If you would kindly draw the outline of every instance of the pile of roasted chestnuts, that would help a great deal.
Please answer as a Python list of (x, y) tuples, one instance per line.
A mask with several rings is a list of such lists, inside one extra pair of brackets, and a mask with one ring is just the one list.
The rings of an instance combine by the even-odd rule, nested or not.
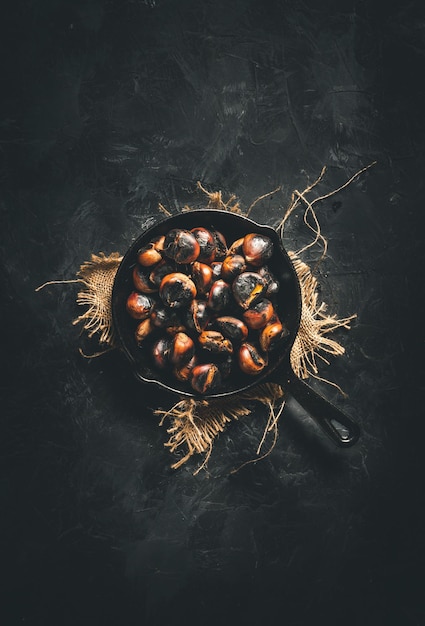
[(187, 385), (192, 392), (206, 394), (220, 389), (227, 378), (244, 374), (255, 377), (267, 367), (269, 352), (275, 349), (289, 333), (278, 317), (275, 294), (279, 291), (279, 284), (267, 265), (273, 254), (273, 243), (269, 237), (255, 232), (247, 234), (229, 245), (224, 235), (217, 230), (196, 227), (190, 230), (175, 228), (163, 235), (153, 239), (137, 252), (137, 260), (132, 273), (133, 290), (127, 298), (126, 306), (128, 313), (135, 321), (134, 339), (141, 350), (147, 350), (153, 366)]

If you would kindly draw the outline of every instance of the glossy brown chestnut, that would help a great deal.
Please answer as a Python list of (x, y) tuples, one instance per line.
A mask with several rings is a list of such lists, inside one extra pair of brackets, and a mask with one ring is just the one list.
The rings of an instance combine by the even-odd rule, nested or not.
[(223, 311), (229, 304), (231, 297), (231, 290), (230, 285), (223, 280), (219, 279), (213, 283), (209, 292), (207, 302), (208, 306), (212, 311), (217, 312)]
[(220, 261), (215, 261), (211, 264), (211, 268), (213, 272), (213, 279), (215, 280), (219, 278), (221, 278), (221, 274), (222, 262)]
[(167, 368), (170, 362), (169, 359), (171, 347), (171, 342), (170, 338), (166, 337), (162, 337), (154, 342), (152, 349), (152, 353), (153, 361), (156, 367), (163, 370)]
[(231, 316), (220, 316), (215, 321), (215, 325), (218, 329), (224, 336), (232, 341), (240, 342), (246, 339), (248, 335), (248, 328), (244, 322), (238, 318)]
[(162, 279), (159, 289), (159, 294), (164, 304), (172, 308), (179, 308), (188, 305), (192, 299), (196, 297), (196, 287), (192, 280), (185, 274), (179, 272), (175, 272), (167, 275)]
[(232, 286), (232, 290), (235, 300), (243, 309), (247, 309), (254, 304), (254, 302), (261, 298), (267, 288), (264, 280), (257, 272), (243, 272), (234, 279)]
[(140, 264), (145, 267), (150, 267), (156, 264), (162, 260), (162, 256), (161, 252), (163, 248), (164, 237), (161, 237), (154, 240), (139, 250), (137, 255), (137, 259)]
[(261, 331), (259, 335), (259, 341), (261, 349), (265, 352), (268, 352), (274, 349), (279, 345), (281, 341), (289, 335), (289, 330), (279, 321), (272, 321), (271, 323), (266, 325)]
[(191, 384), (192, 388), (197, 392), (201, 394), (205, 394), (217, 388), (221, 385), (221, 375), (217, 365), (213, 363), (198, 364), (192, 369)]
[(154, 300), (148, 295), (133, 291), (129, 296), (127, 300), (126, 305), (127, 310), (131, 317), (138, 320), (142, 320), (148, 318), (154, 304)]
[(174, 365), (180, 367), (189, 362), (194, 355), (195, 347), (193, 340), (184, 332), (177, 332), (171, 341), (170, 362)]
[(216, 245), (215, 240), (213, 235), (210, 231), (203, 227), (192, 228), (190, 232), (194, 235), (200, 247), (200, 251), (199, 253), (198, 260), (204, 263), (210, 263), (214, 261), (216, 254)]
[(261, 354), (253, 344), (247, 342), (241, 343), (238, 353), (238, 361), (240, 369), (245, 373), (249, 375), (257, 375), (268, 365), (267, 356)]
[(147, 294), (156, 292), (158, 290), (156, 286), (151, 282), (145, 270), (138, 264), (136, 264), (133, 270), (132, 276), (133, 278), (133, 284), (136, 290)]
[(184, 229), (172, 229), (165, 235), (163, 254), (179, 264), (188, 264), (193, 262), (198, 258), (200, 251), (200, 246), (193, 233)]
[(135, 335), (136, 343), (140, 346), (149, 334), (153, 331), (154, 327), (150, 318), (146, 318), (140, 322), (137, 326), (135, 331)]
[(258, 233), (249, 233), (244, 238), (242, 249), (247, 262), (256, 267), (262, 266), (269, 260), (273, 253), (273, 243), (269, 237)]
[(205, 301), (193, 299), (189, 306), (185, 316), (185, 322), (189, 330), (195, 331), (199, 333), (206, 328), (210, 320), (210, 312)]
[(249, 328), (257, 330), (263, 328), (270, 321), (274, 314), (274, 308), (272, 302), (266, 298), (261, 298), (244, 311), (243, 318), (246, 324)]
[(198, 293), (203, 295), (207, 294), (212, 284), (213, 280), (213, 270), (208, 264), (195, 261), (192, 266), (192, 271), (191, 273), (193, 282), (194, 282)]
[(224, 337), (224, 336), (220, 331), (207, 330), (200, 333), (198, 337), (198, 341), (201, 347), (210, 352), (214, 354), (233, 354), (233, 346), (230, 340)]
[(222, 261), (221, 275), (224, 280), (229, 283), (233, 282), (236, 277), (247, 269), (245, 258), (239, 254), (230, 254)]

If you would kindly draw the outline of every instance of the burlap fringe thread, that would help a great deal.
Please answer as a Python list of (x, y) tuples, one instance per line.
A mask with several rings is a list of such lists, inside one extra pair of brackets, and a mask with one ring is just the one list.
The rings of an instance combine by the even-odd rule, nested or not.
[[(233, 471), (237, 471), (246, 464), (257, 462), (270, 454), (276, 442), (278, 434), (278, 422), (285, 404), (284, 391), (278, 384), (265, 384), (233, 397), (209, 400), (182, 399), (168, 410), (157, 409), (154, 413), (161, 418), (160, 425), (170, 419), (171, 425), (167, 430), (170, 439), (164, 444), (173, 454), (185, 447), (185, 452), (171, 467), (176, 469), (182, 466), (195, 454), (204, 454), (204, 459), (194, 474), (205, 468), (211, 454), (215, 438), (225, 430), (227, 423), (252, 413), (247, 403), (260, 402), (268, 408), (268, 418), (254, 458)], [(317, 281), (310, 267), (298, 257), (306, 250), (316, 245), (322, 245), (322, 254), (316, 267), (326, 254), (327, 242), (320, 229), (320, 225), (313, 207), (317, 202), (334, 195), (346, 187), (361, 174), (375, 164), (374, 162), (359, 171), (340, 187), (309, 202), (307, 195), (323, 178), (326, 168), (322, 169), (320, 176), (302, 192), (294, 191), (288, 208), (277, 229), (282, 237), (287, 220), (300, 204), (305, 206), (304, 223), (314, 234), (313, 241), (297, 252), (289, 252), (300, 282), (302, 301), (302, 310), (300, 327), (291, 352), (291, 365), (297, 375), (302, 378), (314, 377), (336, 387), (340, 392), (344, 393), (338, 385), (318, 376), (318, 359), (329, 365), (326, 354), (333, 356), (343, 355), (345, 351), (341, 344), (328, 336), (338, 328), (348, 329), (356, 314), (341, 318), (326, 313), (326, 304), (318, 301)], [(91, 256), (91, 260), (82, 264), (75, 280), (49, 281), (38, 287), (36, 292), (49, 284), (80, 283), (82, 288), (77, 295), (77, 304), (89, 307), (86, 311), (74, 320), (73, 324), (80, 324), (90, 338), (96, 335), (102, 351), (91, 355), (81, 354), (88, 358), (98, 356), (116, 348), (111, 313), (111, 301), (114, 278), (122, 257), (117, 251), (108, 256), (102, 252)], [(253, 207), (262, 200), (276, 193), (280, 187), (256, 199), (244, 213), (234, 195), (224, 202), (221, 191), (209, 192), (198, 182), (198, 188), (208, 197), (208, 207), (249, 215)], [(261, 452), (267, 436), (271, 431), (274, 435), (271, 445), (265, 453)], [(172, 215), (162, 204), (158, 208), (168, 215)], [(190, 211), (191, 207), (185, 206), (182, 211)]]

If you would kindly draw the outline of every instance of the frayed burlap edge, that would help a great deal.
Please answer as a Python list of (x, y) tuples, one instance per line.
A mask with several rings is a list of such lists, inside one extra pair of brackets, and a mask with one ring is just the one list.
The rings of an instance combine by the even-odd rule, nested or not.
[[(204, 459), (194, 474), (205, 468), (210, 457), (215, 439), (226, 427), (228, 423), (251, 413), (251, 408), (246, 403), (259, 402), (268, 408), (268, 418), (254, 458), (234, 470), (235, 472), (248, 463), (255, 463), (269, 455), (277, 441), (279, 420), (285, 404), (283, 388), (276, 384), (265, 384), (230, 398), (198, 401), (183, 398), (168, 410), (159, 409), (153, 412), (160, 418), (161, 427), (167, 419), (172, 423), (168, 428), (169, 440), (164, 444), (174, 455), (183, 450), (182, 456), (170, 467), (176, 469), (182, 466), (195, 454), (204, 454)], [(292, 195), (291, 202), (276, 230), (283, 236), (286, 222), (301, 203), (305, 206), (304, 223), (314, 234), (314, 239), (298, 252), (289, 252), (300, 282), (302, 301), (302, 309), (300, 327), (291, 352), (291, 366), (300, 378), (314, 377), (336, 387), (343, 394), (343, 390), (333, 382), (318, 376), (318, 359), (329, 365), (326, 355), (339, 356), (345, 354), (344, 346), (328, 336), (338, 328), (349, 329), (355, 314), (341, 318), (326, 313), (326, 304), (318, 301), (317, 281), (311, 268), (298, 257), (307, 249), (322, 244), (322, 253), (314, 269), (326, 255), (327, 242), (322, 233), (313, 205), (339, 192), (376, 163), (374, 162), (359, 171), (340, 187), (327, 194), (310, 201), (307, 195), (323, 178), (327, 168), (322, 169), (320, 176), (302, 192), (295, 190)], [(107, 256), (102, 252), (97, 255), (92, 254), (91, 260), (82, 264), (75, 280), (49, 281), (38, 287), (36, 292), (49, 284), (80, 283), (83, 287), (77, 295), (77, 304), (89, 307), (84, 313), (73, 320), (73, 324), (80, 324), (89, 337), (97, 336), (102, 351), (91, 355), (82, 354), (88, 358), (98, 356), (116, 348), (111, 311), (111, 301), (114, 278), (122, 257), (117, 251)], [(207, 191), (198, 181), (198, 187), (208, 199), (208, 207), (234, 212), (248, 216), (255, 205), (279, 191), (280, 187), (259, 197), (244, 212), (233, 194), (225, 203), (221, 191)], [(267, 452), (261, 454), (267, 435), (273, 432), (273, 440)], [(167, 215), (172, 215), (161, 203), (158, 208)], [(182, 211), (190, 211), (191, 207), (185, 206)]]

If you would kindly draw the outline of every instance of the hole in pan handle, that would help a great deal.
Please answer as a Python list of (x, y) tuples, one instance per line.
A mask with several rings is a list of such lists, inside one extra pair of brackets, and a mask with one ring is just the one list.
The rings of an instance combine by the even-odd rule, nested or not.
[(309, 414), (334, 443), (341, 447), (349, 447), (354, 445), (358, 441), (360, 434), (360, 430), (358, 424), (350, 417), (314, 390), (305, 382), (301, 379), (292, 371), (288, 379), (288, 390), (295, 399)]

